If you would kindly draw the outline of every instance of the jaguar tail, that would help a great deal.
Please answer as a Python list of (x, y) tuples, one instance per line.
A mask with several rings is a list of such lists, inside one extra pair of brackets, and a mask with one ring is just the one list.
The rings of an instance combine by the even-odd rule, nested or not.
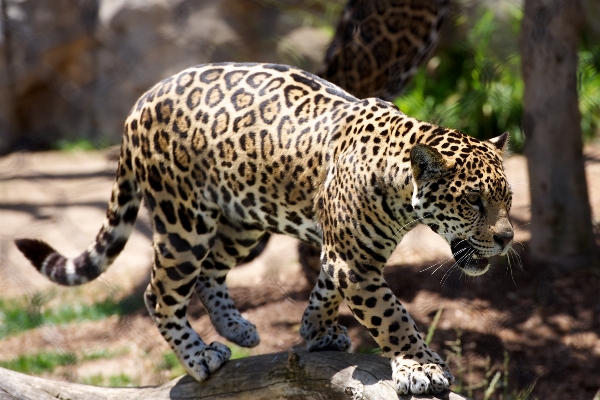
[(94, 241), (85, 251), (75, 258), (66, 258), (43, 241), (31, 239), (18, 239), (14, 242), (21, 252), (28, 258), (38, 271), (52, 281), (61, 285), (70, 286), (80, 285), (95, 279), (107, 269), (123, 249), (132, 231), (141, 202), (141, 196), (132, 166), (131, 154), (124, 144), (121, 151), (121, 157), (105, 221)]

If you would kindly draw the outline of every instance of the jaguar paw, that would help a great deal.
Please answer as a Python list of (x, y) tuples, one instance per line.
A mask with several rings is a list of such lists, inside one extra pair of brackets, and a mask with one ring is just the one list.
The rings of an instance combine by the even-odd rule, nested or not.
[(314, 333), (307, 334), (308, 338), (305, 337), (307, 345), (307, 349), (310, 351), (323, 351), (328, 350), (341, 351), (345, 351), (349, 349), (351, 345), (351, 342), (346, 327), (339, 325), (331, 325), (319, 329), (319, 330)]
[(213, 373), (219, 369), (222, 365), (228, 361), (231, 356), (231, 352), (227, 346), (217, 342), (214, 342), (198, 350), (192, 355), (184, 354), (183, 357), (182, 363), (187, 372), (196, 380), (200, 382), (206, 380), (212, 372)]
[(396, 389), (399, 394), (415, 394), (438, 393), (448, 390), (454, 379), (452, 375), (438, 364), (430, 363), (422, 364), (413, 360), (408, 359), (392, 360), (393, 379)]
[(213, 322), (219, 334), (228, 340), (242, 347), (254, 347), (259, 344), (260, 338), (255, 325), (238, 315), (224, 319), (219, 323)]

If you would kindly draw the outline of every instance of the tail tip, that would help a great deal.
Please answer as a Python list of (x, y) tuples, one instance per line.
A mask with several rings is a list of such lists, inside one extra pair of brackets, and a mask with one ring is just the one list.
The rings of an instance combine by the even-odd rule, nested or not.
[(44, 262), (50, 254), (57, 252), (53, 248), (44, 242), (39, 240), (31, 239), (16, 239), (14, 242), (17, 247), (30, 262), (39, 270), (42, 268)]

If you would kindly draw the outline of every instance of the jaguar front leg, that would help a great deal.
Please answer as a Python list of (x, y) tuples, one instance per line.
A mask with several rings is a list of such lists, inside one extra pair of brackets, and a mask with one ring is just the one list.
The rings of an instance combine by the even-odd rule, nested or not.
[(408, 394), (439, 393), (449, 388), (454, 379), (443, 359), (426, 345), (415, 324), (405, 308), (396, 297), (386, 283), (382, 275), (383, 265), (369, 265), (362, 263), (343, 261), (338, 257), (328, 259), (324, 268), (333, 284), (339, 291), (357, 319), (370, 333), (381, 348), (383, 357), (391, 358), (393, 378), (398, 394)]
[(242, 317), (231, 298), (225, 281), (226, 271), (222, 271), (208, 270), (214, 267), (214, 260), (207, 260), (203, 265), (203, 270), (200, 275), (195, 289), (198, 296), (206, 309), (213, 324), (219, 334), (228, 340), (242, 347), (254, 347), (259, 344), (260, 339), (256, 326), (246, 319)]

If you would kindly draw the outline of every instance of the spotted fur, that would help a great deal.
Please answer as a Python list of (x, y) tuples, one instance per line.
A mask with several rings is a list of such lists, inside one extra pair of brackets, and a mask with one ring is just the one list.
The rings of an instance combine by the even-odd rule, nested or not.
[(118, 171), (104, 224), (92, 245), (75, 259), (67, 259), (42, 242), (25, 239), (16, 242), (20, 249), (45, 276), (62, 285), (78, 285), (99, 276), (122, 249), (130, 233), (142, 198), (150, 211), (153, 227), (154, 266), (145, 299), (150, 315), (188, 373), (201, 381), (230, 358), (228, 347), (218, 343), (205, 344), (188, 322), (187, 305), (194, 291), (199, 296), (219, 334), (242, 346), (254, 346), (260, 341), (255, 326), (240, 315), (228, 293), (225, 281), (228, 271), (245, 257), (266, 232), (284, 233), (321, 248), (322, 270), (303, 317), (301, 334), (310, 350), (334, 349), (345, 350), (351, 345), (345, 328), (337, 324), (338, 306), (345, 300), (359, 322), (367, 328), (392, 363), (393, 377), (399, 393), (438, 392), (447, 388), (453, 379), (442, 359), (425, 344), (409, 314), (387, 286), (382, 275), (384, 264), (405, 233), (417, 223), (427, 224), (450, 243), (460, 266), (469, 275), (480, 275), (488, 269), (488, 257), (507, 251), (513, 235), (508, 216), (512, 196), (503, 171), (501, 156), (508, 134), (483, 142), (456, 131), (409, 118), (390, 103), (374, 98), (359, 100), (330, 83), (302, 70), (282, 65), (224, 63), (192, 67), (157, 84), (141, 97), (126, 119)]
[(335, 36), (327, 50), (325, 60), (317, 72), (319, 76), (341, 87), (360, 98), (375, 97), (391, 100), (399, 95), (407, 82), (416, 72), (420, 64), (425, 61), (438, 41), (440, 30), (449, 13), (449, 0), (350, 0), (346, 6), (337, 28)]

